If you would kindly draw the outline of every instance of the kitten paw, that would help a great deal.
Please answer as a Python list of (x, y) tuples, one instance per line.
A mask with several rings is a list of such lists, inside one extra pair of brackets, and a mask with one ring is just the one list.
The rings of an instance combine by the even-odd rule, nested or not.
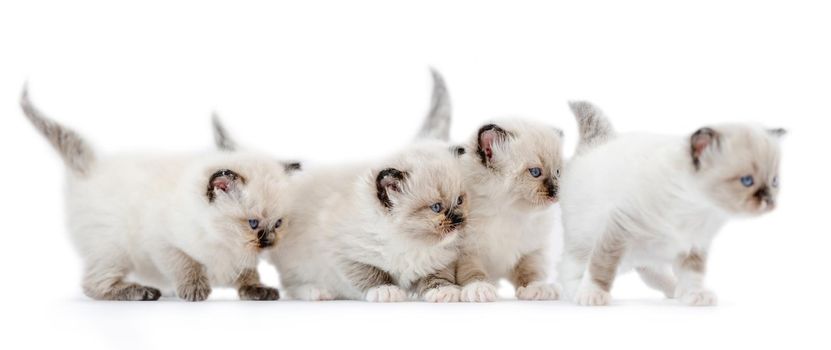
[(397, 286), (393, 285), (383, 285), (371, 288), (366, 292), (365, 300), (371, 302), (401, 302), (407, 300), (407, 292)]
[(177, 288), (177, 295), (182, 299), (188, 301), (202, 301), (206, 300), (212, 291), (207, 279), (203, 278), (188, 284), (182, 285)]
[(115, 300), (140, 301), (154, 301), (159, 299), (162, 294), (160, 290), (155, 288), (138, 285), (132, 285), (123, 290), (120, 297), (115, 298)]
[(610, 293), (603, 290), (594, 286), (590, 286), (586, 287), (580, 287), (575, 296), (574, 302), (582, 306), (604, 306), (609, 304), (611, 300), (611, 296)]
[(717, 304), (717, 297), (715, 293), (706, 289), (694, 289), (696, 290), (691, 290), (680, 292), (676, 294), (676, 298), (682, 303), (689, 306), (713, 306)]
[(303, 285), (296, 288), (290, 292), (291, 296), (295, 299), (307, 301), (325, 301), (334, 300), (334, 296), (326, 290), (312, 285)]
[(497, 291), (495, 286), (488, 282), (477, 281), (469, 284), (463, 287), (461, 293), (460, 300), (464, 302), (492, 302), (496, 301)]
[(278, 300), (280, 296), (279, 291), (275, 288), (268, 287), (263, 285), (249, 285), (247, 286), (243, 286), (238, 289), (238, 294), (241, 300), (268, 301), (274, 300)]
[(425, 292), (423, 299), (428, 302), (459, 302), (460, 300), (461, 289), (457, 286), (453, 285), (448, 285), (430, 289)]
[(520, 300), (558, 300), (560, 293), (560, 288), (554, 284), (548, 284), (544, 282), (534, 282), (524, 287), (520, 287), (516, 289), (516, 297)]

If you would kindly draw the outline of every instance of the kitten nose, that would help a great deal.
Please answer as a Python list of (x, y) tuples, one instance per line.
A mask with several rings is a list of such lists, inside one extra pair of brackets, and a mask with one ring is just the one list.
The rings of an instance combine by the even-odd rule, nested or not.
[(551, 177), (544, 180), (544, 185), (546, 189), (548, 197), (553, 198), (557, 196), (558, 191), (558, 187), (555, 182), (553, 178), (552, 179)]
[(266, 232), (262, 230), (258, 232), (258, 247), (261, 248), (266, 248), (270, 247), (274, 245), (276, 236), (274, 232), (272, 231)]
[(464, 216), (456, 212), (450, 212), (447, 216), (447, 217), (453, 225), (458, 225), (464, 223), (465, 219)]

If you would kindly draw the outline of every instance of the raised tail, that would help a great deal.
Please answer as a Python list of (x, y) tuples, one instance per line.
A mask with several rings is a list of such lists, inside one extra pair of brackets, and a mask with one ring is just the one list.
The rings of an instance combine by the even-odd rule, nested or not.
[(447, 141), (449, 140), (449, 133), (451, 114), (451, 103), (448, 91), (443, 77), (436, 69), (431, 68), (433, 83), (433, 88), (430, 109), (422, 126), (418, 134), (417, 138), (436, 139)]
[(238, 147), (235, 141), (229, 134), (220, 119), (219, 115), (215, 111), (212, 115), (212, 123), (214, 139), (215, 144), (218, 149), (224, 151), (236, 151)]
[(605, 142), (614, 136), (615, 132), (611, 124), (608, 119), (600, 109), (592, 103), (584, 101), (570, 101), (569, 105), (578, 123), (580, 135), (580, 139), (577, 147), (576, 154), (581, 154), (593, 147)]
[(48, 118), (31, 103), (28, 92), (28, 87), (24, 86), (21, 96), (20, 103), (22, 109), (25, 115), (39, 132), (44, 135), (61, 156), (66, 166), (76, 174), (83, 175), (87, 173), (95, 159), (95, 155), (88, 143), (74, 131)]

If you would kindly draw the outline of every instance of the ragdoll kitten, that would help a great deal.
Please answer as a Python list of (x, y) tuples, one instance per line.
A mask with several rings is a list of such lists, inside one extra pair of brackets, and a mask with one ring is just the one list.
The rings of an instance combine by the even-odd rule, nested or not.
[(601, 110), (586, 102), (575, 102), (570, 104), (579, 124), (581, 137), (576, 156), (570, 161), (562, 178), (562, 206), (565, 229), (565, 250), (559, 276), (568, 296), (580, 305), (607, 305), (610, 301), (610, 289), (617, 273), (633, 267), (646, 284), (689, 305), (711, 305), (716, 303), (716, 295), (704, 287), (706, 259), (712, 239), (729, 218), (739, 216), (758, 216), (774, 209), (778, 191), (779, 139), (786, 132), (782, 129), (769, 130), (753, 124), (725, 124), (702, 128), (687, 136), (669, 136), (645, 134), (616, 134)]
[(258, 254), (274, 246), (285, 224), (286, 176), (283, 166), (268, 158), (246, 153), (181, 156), (127, 156), (97, 157), (86, 141), (73, 131), (47, 118), (32, 105), (24, 88), (21, 105), (26, 116), (57, 150), (68, 168), (67, 200), (69, 227), (73, 241), (84, 261), (83, 291), (89, 298), (105, 300), (157, 300), (163, 292), (173, 290), (181, 298), (190, 302), (208, 299), (212, 286), (235, 286), (241, 299), (258, 300), (275, 300), (279, 298), (278, 290), (261, 284), (257, 270)]
[[(549, 241), (557, 223), (555, 207), (558, 197), (558, 185), (562, 160), (562, 133), (559, 129), (532, 121), (515, 119), (489, 123), (480, 127), (467, 144), (457, 148), (462, 166), (465, 187), (470, 203), (469, 223), (464, 232), (460, 255), (455, 267), (455, 282), (463, 286), (461, 300), (471, 302), (487, 302), (496, 300), (496, 283), (504, 277), (516, 287), (516, 297), (522, 300), (543, 300), (558, 299), (558, 287), (547, 282), (548, 259), (551, 254)], [(419, 134), (425, 137), (432, 137), (446, 140), (449, 136), (450, 106), (444, 81), (438, 73), (434, 72), (434, 106)]]

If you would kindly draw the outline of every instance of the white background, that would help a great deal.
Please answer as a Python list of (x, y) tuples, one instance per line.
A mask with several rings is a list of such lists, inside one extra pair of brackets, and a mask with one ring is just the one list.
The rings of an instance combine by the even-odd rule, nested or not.
[[(831, 88), (831, 12), (824, 1), (702, 1), (673, 4), (667, 1), (485, 2), (420, 1), (398, 6), (388, 2), (306, 1), (289, 4), (272, 2), (144, 1), (130, 4), (107, 1), (26, 1), (0, 2), (0, 134), (3, 170), (2, 235), (0, 242), (0, 348), (205, 348), (295, 348), (315, 346), (380, 348), (527, 347), (566, 349), (586, 346), (701, 349), (709, 346), (799, 348), (828, 348), (829, 282), (828, 174), (829, 128)], [(728, 224), (713, 246), (709, 282), (722, 301), (716, 308), (684, 308), (643, 286), (633, 274), (622, 277), (613, 289), (614, 306), (584, 309), (561, 302), (518, 302), (503, 288), (504, 300), (489, 305), (411, 303), (385, 306), (356, 302), (237, 302), (232, 291), (217, 291), (208, 302), (192, 304), (171, 300), (152, 303), (94, 302), (81, 295), (79, 260), (68, 240), (62, 203), (63, 167), (55, 153), (24, 119), (17, 104), (20, 88), (28, 80), (34, 102), (50, 116), (82, 132), (104, 153), (140, 150), (205, 150), (211, 147), (208, 113), (217, 110), (241, 143), (282, 157), (325, 162), (376, 157), (402, 147), (411, 138), (428, 106), (430, 64), (445, 73), (454, 103), (453, 139), (463, 140), (488, 118), (510, 115), (539, 119), (565, 129), (570, 153), (576, 140), (575, 125), (565, 103), (568, 99), (587, 98), (602, 106), (619, 129), (687, 134), (710, 122), (753, 121), (790, 129), (784, 147), (780, 208), (766, 217)], [(262, 265), (267, 282), (276, 283), (274, 269)]]

